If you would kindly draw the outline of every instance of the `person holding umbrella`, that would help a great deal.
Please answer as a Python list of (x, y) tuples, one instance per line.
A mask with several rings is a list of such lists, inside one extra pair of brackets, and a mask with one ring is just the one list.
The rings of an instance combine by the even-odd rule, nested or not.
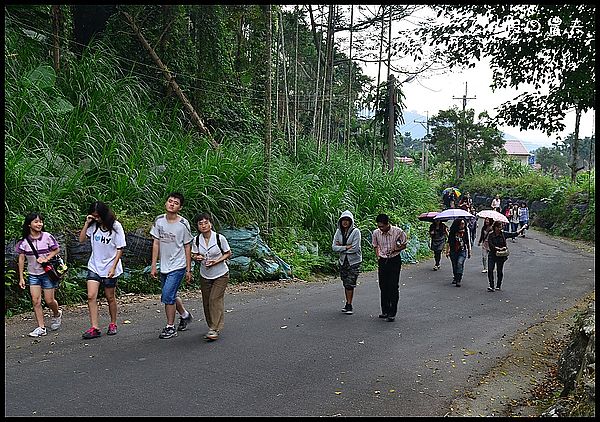
[(453, 279), (452, 284), (456, 284), (454, 285), (460, 288), (464, 269), (464, 260), (471, 257), (471, 244), (469, 232), (464, 218), (456, 218), (452, 224), (449, 231), (448, 242), (446, 250), (446, 256), (450, 258), (453, 270)]
[[(527, 225), (525, 225), (515, 232), (510, 233), (502, 230), (502, 221), (495, 221), (493, 224), (493, 229), (488, 236), (488, 245), (489, 249), (488, 260), (488, 275), (489, 287), (486, 289), (490, 292), (494, 292), (496, 290), (500, 291), (503, 279), (503, 268), (504, 264), (508, 258), (508, 256), (498, 256), (496, 252), (507, 248), (506, 239), (509, 238), (515, 238), (527, 228)], [(494, 290), (494, 267), (497, 266), (497, 282)]]
[(429, 228), (430, 240), (430, 248), (434, 253), (435, 265), (433, 266), (433, 270), (436, 271), (440, 268), (440, 263), (442, 251), (443, 251), (445, 246), (448, 234), (448, 230), (445, 224), (440, 220), (433, 220), (433, 221)]

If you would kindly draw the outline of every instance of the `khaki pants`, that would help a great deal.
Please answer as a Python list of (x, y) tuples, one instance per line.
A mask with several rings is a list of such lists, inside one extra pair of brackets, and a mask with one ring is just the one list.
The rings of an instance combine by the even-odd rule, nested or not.
[(219, 332), (223, 329), (224, 323), (224, 295), (227, 284), (229, 280), (229, 273), (228, 273), (220, 277), (211, 280), (201, 277), (200, 283), (204, 313), (209, 329)]

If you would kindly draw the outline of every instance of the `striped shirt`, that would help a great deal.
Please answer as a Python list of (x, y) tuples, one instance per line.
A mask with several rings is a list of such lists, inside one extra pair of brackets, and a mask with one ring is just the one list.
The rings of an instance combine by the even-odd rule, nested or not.
[[(45, 274), (43, 267), (38, 262), (29, 244), (26, 239), (21, 239), (16, 244), (15, 249), (18, 254), (24, 254), (26, 258), (28, 275), (40, 275)], [(33, 239), (29, 234), (29, 237), (40, 257), (45, 258), (53, 251), (59, 248), (59, 244), (50, 233), (42, 231), (39, 239)]]
[(407, 242), (407, 237), (404, 231), (398, 227), (391, 225), (389, 230), (384, 234), (378, 227), (373, 233), (372, 238), (372, 245), (376, 248), (378, 257), (387, 258), (392, 258), (400, 254), (401, 251), (395, 249), (397, 240), (404, 244)]

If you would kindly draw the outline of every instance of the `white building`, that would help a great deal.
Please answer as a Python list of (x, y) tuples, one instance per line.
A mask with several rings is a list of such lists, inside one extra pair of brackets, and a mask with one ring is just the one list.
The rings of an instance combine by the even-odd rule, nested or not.
[(508, 156), (516, 160), (525, 165), (529, 165), (529, 157), (533, 155), (528, 152), (520, 140), (506, 140), (504, 146), (505, 151), (506, 151)]

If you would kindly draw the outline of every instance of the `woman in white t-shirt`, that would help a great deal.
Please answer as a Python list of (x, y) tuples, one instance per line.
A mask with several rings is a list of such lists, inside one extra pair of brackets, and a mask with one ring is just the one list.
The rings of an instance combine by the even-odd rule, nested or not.
[(116, 219), (114, 212), (105, 204), (98, 201), (91, 205), (85, 222), (79, 234), (79, 241), (83, 242), (86, 238), (90, 239), (92, 252), (88, 262), (87, 285), (88, 307), (91, 327), (81, 335), (85, 340), (101, 336), (98, 320), (98, 307), (97, 298), (100, 285), (102, 284), (109, 307), (109, 312), (111, 321), (106, 334), (111, 335), (117, 334), (117, 304), (115, 294), (117, 279), (123, 272), (121, 257), (126, 244), (124, 231), (122, 226)]
[(209, 330), (204, 338), (211, 341), (217, 339), (224, 326), (224, 294), (229, 278), (229, 269), (226, 262), (232, 255), (227, 239), (222, 235), (212, 231), (212, 220), (209, 213), (201, 213), (194, 219), (199, 233), (192, 241), (191, 254), (193, 260), (200, 263), (200, 280), (204, 313)]

